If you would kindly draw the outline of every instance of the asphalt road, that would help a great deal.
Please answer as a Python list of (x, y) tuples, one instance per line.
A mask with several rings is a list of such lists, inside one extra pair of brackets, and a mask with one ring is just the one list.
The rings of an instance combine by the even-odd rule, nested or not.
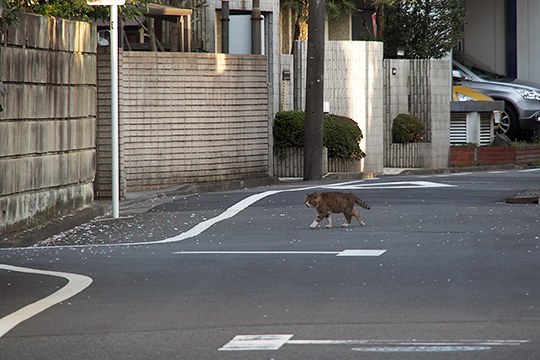
[[(115, 220), (101, 219), (49, 239), (45, 246), (21, 249), (0, 249), (0, 359), (436, 359), (539, 359), (540, 353), (540, 210), (538, 204), (506, 204), (504, 199), (524, 190), (540, 189), (540, 169), (433, 176), (389, 177), (369, 180), (308, 182), (230, 192), (203, 194), (165, 199), (150, 210)], [(341, 228), (342, 215), (333, 215), (335, 228), (308, 229), (316, 213), (304, 206), (305, 192), (316, 190), (353, 191), (372, 206), (370, 212), (359, 208), (367, 226), (353, 222), (349, 228)]]

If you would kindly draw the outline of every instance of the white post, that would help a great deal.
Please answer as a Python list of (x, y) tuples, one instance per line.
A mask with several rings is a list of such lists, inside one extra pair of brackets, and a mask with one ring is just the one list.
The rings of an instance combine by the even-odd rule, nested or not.
[(113, 218), (119, 218), (119, 136), (118, 113), (118, 6), (125, 5), (125, 0), (87, 0), (87, 4), (93, 6), (97, 5), (104, 6), (110, 5), (110, 36), (111, 84), (111, 114), (112, 168), (112, 214)]
[(118, 113), (118, 5), (114, 5), (111, 5), (110, 34), (111, 41), (110, 46), (111, 68), (111, 126), (112, 148), (112, 214), (113, 218), (119, 218), (119, 136)]

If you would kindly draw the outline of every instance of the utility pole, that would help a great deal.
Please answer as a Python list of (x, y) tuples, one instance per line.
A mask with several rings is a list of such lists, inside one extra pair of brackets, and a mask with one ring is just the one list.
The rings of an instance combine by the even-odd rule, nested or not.
[(252, 3), (252, 20), (251, 18), (252, 24), (252, 54), (262, 54), (261, 47), (261, 22), (262, 18), (261, 17), (260, 0), (253, 0)]
[(227, 54), (229, 53), (229, 26), (230, 20), (229, 13), (229, 0), (222, 0), (222, 15), (221, 19), (222, 25), (222, 53)]
[(306, 101), (304, 135), (304, 180), (318, 180), (322, 178), (323, 132), (323, 106), (324, 54), (325, 48), (324, 44), (325, 6), (326, 0), (310, 0), (309, 5), (308, 28), (307, 69), (306, 78)]

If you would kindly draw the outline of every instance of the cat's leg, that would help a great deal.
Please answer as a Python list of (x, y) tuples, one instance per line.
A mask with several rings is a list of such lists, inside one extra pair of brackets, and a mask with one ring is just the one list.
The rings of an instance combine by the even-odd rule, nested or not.
[(317, 227), (318, 225), (322, 220), (325, 216), (324, 216), (320, 214), (318, 214), (316, 218), (314, 220), (310, 226), (311, 229), (312, 227), (312, 229)]
[(365, 223), (362, 219), (360, 213), (355, 209), (353, 209), (353, 214), (360, 224), (363, 226), (365, 225)]
[(343, 213), (345, 217), (345, 221), (342, 225), (342, 227), (348, 227), (350, 225), (352, 217), (352, 214), (349, 212), (347, 211)]
[(332, 228), (332, 219), (330, 214), (328, 214), (326, 218), (327, 218), (328, 224), (327, 223), (326, 228)]
[(328, 222), (328, 223), (326, 226), (326, 228), (331, 228), (332, 226), (332, 220), (329, 212), (325, 214), (323, 212), (322, 214), (318, 214), (317, 216), (310, 226), (310, 228), (316, 228), (322, 220), (326, 218)]

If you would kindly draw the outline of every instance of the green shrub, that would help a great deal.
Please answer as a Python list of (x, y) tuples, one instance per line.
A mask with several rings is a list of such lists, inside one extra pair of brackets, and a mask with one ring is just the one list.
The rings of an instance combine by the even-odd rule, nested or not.
[[(331, 158), (345, 158), (360, 159), (366, 155), (360, 148), (359, 143), (363, 136), (361, 131), (357, 124), (352, 119), (335, 115), (329, 115), (324, 117), (323, 130), (323, 144), (328, 150), (328, 156)], [(277, 112), (273, 128), (275, 153), (279, 156), (282, 150), (288, 147), (304, 147), (304, 113), (300, 111)]]
[(393, 120), (392, 129), (392, 143), (411, 143), (418, 142), (422, 140), (424, 136), (424, 127), (420, 119), (412, 115), (408, 114), (400, 114)]
[(328, 150), (328, 156), (331, 158), (358, 159), (365, 157), (365, 153), (360, 149), (359, 142), (362, 140), (363, 136), (362, 132), (355, 121), (346, 117), (335, 115), (329, 115), (324, 117), (323, 136), (323, 144)]
[(277, 113), (275, 119), (273, 127), (274, 144), (274, 148), (279, 149), (283, 149), (289, 147), (304, 147), (304, 113), (300, 111), (283, 111)]

